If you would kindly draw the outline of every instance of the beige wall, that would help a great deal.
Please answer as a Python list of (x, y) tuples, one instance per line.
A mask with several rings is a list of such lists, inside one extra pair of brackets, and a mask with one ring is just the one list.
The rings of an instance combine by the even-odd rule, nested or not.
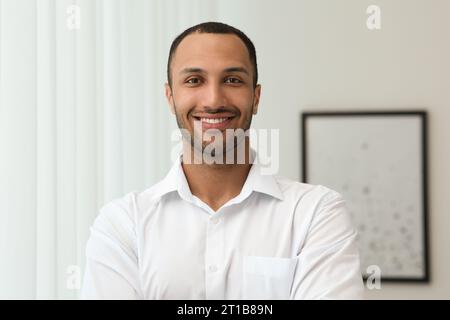
[[(281, 146), (280, 173), (295, 179), (300, 177), (299, 115), (301, 110), (330, 109), (334, 110), (353, 109), (400, 109), (423, 108), (429, 111), (429, 179), (431, 270), (431, 284), (382, 284), (382, 290), (367, 291), (368, 299), (450, 298), (450, 257), (449, 240), (450, 213), (448, 207), (450, 184), (450, 22), (450, 0), (427, 0), (368, 1), (360, 0), (331, 1), (320, 0), (298, 1), (241, 0), (223, 1), (217, 0), (216, 7), (219, 20), (235, 25), (245, 30), (255, 42), (258, 52), (261, 80), (263, 88), (260, 112), (254, 122), (256, 127), (280, 128)], [(366, 26), (366, 9), (371, 4), (380, 5), (382, 22), (381, 30), (369, 31)]]

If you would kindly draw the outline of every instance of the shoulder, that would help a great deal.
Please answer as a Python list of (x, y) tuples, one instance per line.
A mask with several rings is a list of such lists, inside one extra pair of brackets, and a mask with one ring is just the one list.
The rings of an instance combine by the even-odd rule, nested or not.
[(100, 225), (111, 224), (115, 227), (120, 228), (133, 228), (139, 212), (147, 211), (153, 206), (157, 205), (162, 196), (169, 192), (160, 192), (166, 189), (163, 183), (165, 181), (161, 181), (146, 189), (141, 191), (133, 190), (122, 196), (114, 199), (108, 202), (102, 206), (96, 219), (95, 224)]
[(273, 176), (287, 201), (305, 201), (319, 203), (323, 203), (330, 200), (335, 199), (343, 199), (343, 196), (337, 191), (329, 187), (323, 185), (317, 184), (312, 184), (299, 182), (291, 179), (280, 176)]
[(337, 221), (349, 225), (351, 219), (348, 213), (346, 201), (341, 193), (327, 186), (317, 184), (317, 185), (299, 182), (282, 177), (276, 177), (276, 180), (283, 194), (284, 200), (296, 214), (296, 219), (300, 220), (302, 224), (306, 223), (308, 225), (330, 220)]
[(101, 207), (97, 216), (91, 228), (91, 234), (92, 238), (100, 238), (108, 241), (112, 240), (117, 241), (123, 245), (127, 246), (134, 241), (133, 240), (135, 232), (134, 213), (133, 206), (134, 208), (134, 202), (135, 192), (131, 192), (123, 196), (112, 200), (108, 202)]

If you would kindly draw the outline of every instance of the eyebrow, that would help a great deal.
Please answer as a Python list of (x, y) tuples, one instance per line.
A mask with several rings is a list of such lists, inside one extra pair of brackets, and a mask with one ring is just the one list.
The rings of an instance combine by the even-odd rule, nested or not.
[(246, 68), (240, 67), (229, 67), (231, 68), (226, 68), (224, 71), (228, 73), (235, 72), (239, 72), (244, 73), (248, 75), (249, 75), (249, 73)]
[[(190, 68), (185, 68), (180, 71), (180, 74), (201, 73), (208, 73), (203, 69), (195, 67), (188, 67)], [(247, 69), (243, 67), (231, 67), (224, 69), (225, 74), (226, 73), (237, 72), (244, 73), (248, 75), (249, 75), (249, 73)]]
[(180, 74), (199, 73), (206, 73), (204, 69), (198, 68), (193, 67), (195, 68), (185, 68), (180, 71)]

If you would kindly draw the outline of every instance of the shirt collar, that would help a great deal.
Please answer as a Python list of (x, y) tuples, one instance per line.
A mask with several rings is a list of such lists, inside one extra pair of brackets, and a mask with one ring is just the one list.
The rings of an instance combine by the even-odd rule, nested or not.
[[(243, 187), (241, 193), (233, 199), (233, 203), (237, 203), (243, 201), (254, 191), (271, 196), (280, 200), (284, 199), (283, 194), (278, 183), (273, 175), (261, 174), (261, 165), (257, 163), (253, 163)], [(174, 191), (178, 191), (178, 193), (182, 199), (192, 202), (193, 196), (191, 192), (181, 164), (182, 162), (182, 156), (180, 155), (177, 159), (164, 179), (160, 183), (156, 191), (158, 197)], [(256, 153), (252, 151), (254, 158), (256, 158)]]
[(251, 168), (248, 176), (246, 182), (250, 182), (249, 186), (255, 191), (269, 195), (280, 200), (284, 200), (283, 194), (277, 181), (273, 175), (265, 174), (263, 175), (261, 172), (261, 165), (257, 163), (254, 163)]

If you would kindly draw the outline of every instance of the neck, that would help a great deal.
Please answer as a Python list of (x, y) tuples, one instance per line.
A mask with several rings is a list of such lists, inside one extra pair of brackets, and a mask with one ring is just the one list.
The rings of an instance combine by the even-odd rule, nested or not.
[[(245, 139), (245, 154), (245, 159), (244, 163), (240, 164), (235, 161), (233, 164), (208, 164), (203, 161), (187, 161), (190, 163), (181, 163), (192, 194), (199, 198), (208, 205), (216, 212), (220, 207), (231, 199), (239, 195), (245, 182), (251, 167), (249, 140)], [(192, 150), (186, 150), (186, 148), (192, 148), (192, 146), (186, 146), (183, 151), (183, 159), (185, 155), (189, 156), (196, 153)], [(238, 153), (234, 150), (235, 158)]]

